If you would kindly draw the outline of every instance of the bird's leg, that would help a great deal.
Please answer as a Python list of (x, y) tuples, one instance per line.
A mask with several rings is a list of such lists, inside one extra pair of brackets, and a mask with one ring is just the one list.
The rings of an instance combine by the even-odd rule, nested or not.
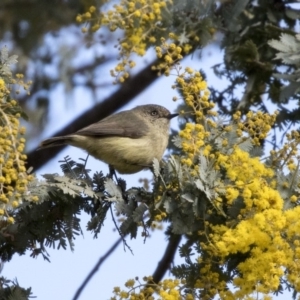
[(114, 168), (112, 165), (109, 165), (109, 178), (113, 179), (113, 177), (114, 175), (116, 180), (118, 183), (118, 180), (115, 169)]

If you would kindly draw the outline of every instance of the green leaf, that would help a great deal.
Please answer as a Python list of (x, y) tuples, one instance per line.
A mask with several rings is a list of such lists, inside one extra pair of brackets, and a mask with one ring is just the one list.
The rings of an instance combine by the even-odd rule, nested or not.
[(134, 222), (138, 223), (142, 221), (143, 219), (144, 214), (148, 209), (147, 205), (146, 205), (143, 203), (141, 203), (135, 210), (132, 215), (132, 217), (134, 221)]
[(0, 76), (5, 78), (9, 83), (12, 78), (11, 66), (17, 63), (17, 56), (15, 55), (9, 56), (7, 47), (5, 45), (0, 51)]
[(108, 193), (108, 196), (106, 196), (106, 200), (114, 202), (124, 202), (123, 196), (122, 195), (121, 188), (115, 184), (115, 183), (111, 178), (107, 178), (107, 179), (104, 184), (106, 192)]
[(180, 137), (177, 135), (175, 135), (172, 139), (172, 143), (178, 148), (182, 148), (182, 141), (181, 137)]
[(300, 64), (300, 34), (298, 34), (294, 36), (289, 34), (283, 33), (282, 33), (280, 37), (280, 40), (274, 40), (274, 39), (269, 41), (268, 44), (279, 52), (276, 55), (276, 59), (280, 59), (285, 63), (287, 64), (298, 65)]
[(289, 8), (288, 7), (284, 10), (287, 17), (293, 20), (297, 20), (300, 19), (300, 10)]
[(195, 200), (195, 196), (193, 194), (189, 193), (184, 193), (186, 194), (181, 195), (181, 199), (182, 199), (188, 202), (193, 203)]
[(153, 161), (153, 171), (156, 178), (158, 178), (160, 174), (160, 165), (158, 160), (156, 159), (158, 158), (154, 158)]

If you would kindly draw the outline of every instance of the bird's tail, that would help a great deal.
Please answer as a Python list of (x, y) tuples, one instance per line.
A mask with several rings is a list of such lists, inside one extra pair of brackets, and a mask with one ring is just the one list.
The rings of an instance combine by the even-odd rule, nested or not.
[(60, 146), (64, 145), (69, 144), (72, 138), (69, 136), (62, 136), (60, 137), (55, 137), (47, 139), (43, 141), (42, 141), (37, 150), (43, 149), (46, 148)]

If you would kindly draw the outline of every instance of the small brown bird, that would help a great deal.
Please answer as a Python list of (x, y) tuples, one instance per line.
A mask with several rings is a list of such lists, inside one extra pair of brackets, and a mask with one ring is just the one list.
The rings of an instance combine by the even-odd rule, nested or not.
[(146, 105), (138, 106), (131, 110), (123, 111), (112, 115), (98, 122), (84, 128), (75, 133), (64, 136), (50, 138), (42, 142), (39, 149), (68, 144), (86, 150), (89, 154), (106, 163), (122, 174), (130, 174), (138, 172), (147, 167), (151, 167), (154, 158), (161, 160), (168, 143), (170, 122), (172, 118), (178, 116), (178, 114), (172, 114), (165, 108), (159, 105)]

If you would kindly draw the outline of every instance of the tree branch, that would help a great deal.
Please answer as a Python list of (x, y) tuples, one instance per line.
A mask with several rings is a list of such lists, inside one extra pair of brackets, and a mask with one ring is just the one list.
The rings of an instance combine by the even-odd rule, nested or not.
[(152, 276), (154, 281), (152, 282), (157, 283), (162, 280), (166, 272), (170, 267), (170, 266), (174, 259), (175, 254), (181, 240), (182, 235), (179, 235), (171, 233), (169, 241), (164, 254)]

